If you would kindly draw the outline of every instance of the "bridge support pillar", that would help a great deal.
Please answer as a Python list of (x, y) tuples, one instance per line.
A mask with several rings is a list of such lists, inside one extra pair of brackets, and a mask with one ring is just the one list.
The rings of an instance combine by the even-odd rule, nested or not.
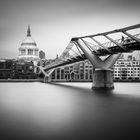
[(45, 76), (44, 79), (44, 83), (48, 83), (52, 81), (51, 80), (50, 76)]
[(113, 89), (114, 87), (113, 79), (112, 74), (112, 70), (105, 70), (99, 69), (95, 69), (93, 76), (92, 90), (93, 89)]
[(114, 87), (112, 74), (112, 70), (111, 70), (114, 64), (119, 57), (120, 57), (121, 53), (115, 54), (111, 54), (107, 57), (105, 59), (101, 59), (96, 53), (87, 47), (83, 39), (77, 39), (75, 38), (74, 40), (78, 45), (82, 51), (83, 51), (85, 55), (89, 60), (95, 69), (95, 70), (93, 74), (93, 80), (92, 89), (113, 89)]

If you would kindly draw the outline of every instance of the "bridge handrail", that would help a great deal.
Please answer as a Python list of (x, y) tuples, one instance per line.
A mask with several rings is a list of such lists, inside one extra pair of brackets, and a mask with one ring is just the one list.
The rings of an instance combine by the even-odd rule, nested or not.
[[(117, 43), (124, 44), (122, 45), (129, 43), (135, 42), (135, 40), (134, 40), (129, 37), (124, 37), (124, 41), (122, 41), (122, 39), (113, 40), (116, 41)], [(117, 45), (113, 43), (114, 42), (109, 41), (102, 44), (102, 45), (108, 48), (109, 47), (113, 47)], [(135, 37), (137, 37), (140, 36), (140, 32), (139, 34), (132, 35)], [(100, 49), (99, 45), (98, 45), (93, 46)], [(130, 40), (129, 41), (129, 42), (126, 41)], [(112, 45), (111, 46), (111, 44), (112, 44)], [(140, 37), (139, 37), (139, 38), (140, 38)]]

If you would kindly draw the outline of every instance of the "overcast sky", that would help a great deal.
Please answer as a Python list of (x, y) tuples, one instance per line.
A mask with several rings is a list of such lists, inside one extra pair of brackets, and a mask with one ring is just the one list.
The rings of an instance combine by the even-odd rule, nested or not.
[(32, 37), (36, 42), (39, 49), (45, 51), (46, 55), (46, 58), (55, 58), (57, 54), (61, 54), (68, 44), (71, 38), (77, 36), (88, 35), (120, 28), (140, 23), (140, 1), (136, 0), (131, 0), (133, 1), (127, 0), (0, 0), (0, 58), (17, 58), (18, 54), (18, 49), (22, 41), (26, 36), (26, 32), (28, 24), (30, 24)]

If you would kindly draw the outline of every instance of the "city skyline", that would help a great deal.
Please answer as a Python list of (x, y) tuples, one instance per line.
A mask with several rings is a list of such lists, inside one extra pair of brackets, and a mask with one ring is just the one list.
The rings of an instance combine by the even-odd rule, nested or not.
[(26, 33), (28, 24), (30, 24), (31, 28), (31, 33), (32, 37), (36, 42), (39, 49), (45, 51), (47, 59), (52, 59), (56, 57), (56, 54), (60, 55), (66, 47), (72, 37), (93, 34), (106, 31), (124, 27), (139, 23), (139, 13), (140, 11), (139, 6), (140, 2), (136, 0), (132, 1), (122, 0), (116, 0), (118, 1), (112, 0), (86, 0), (88, 1), (80, 0), (73, 0), (69, 1), (65, 0), (39, 0), (41, 1), (34, 0), (24, 1), (18, 0), (8, 1), (10, 0), (0, 1), (0, 58), (18, 58), (18, 49), (21, 43), (24, 39), (26, 37)]

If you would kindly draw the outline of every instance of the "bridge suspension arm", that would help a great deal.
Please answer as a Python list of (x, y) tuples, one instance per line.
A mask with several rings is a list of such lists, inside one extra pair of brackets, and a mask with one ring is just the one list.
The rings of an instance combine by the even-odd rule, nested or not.
[(105, 37), (115, 44), (121, 48), (125, 51), (127, 51), (124, 47), (124, 46), (119, 43), (118, 43), (114, 40), (108, 36), (106, 35), (104, 35)]
[[(81, 39), (87, 47), (92, 52), (93, 50), (91, 49), (91, 47), (89, 47), (89, 45), (82, 38)], [(95, 51), (95, 50), (94, 51)]]
[(95, 39), (91, 37), (90, 38), (94, 41), (100, 46), (109, 52), (110, 52), (108, 48), (103, 45)]
[(98, 67), (96, 68), (103, 67), (104, 67), (104, 62), (95, 54), (96, 53), (92, 51), (88, 48), (87, 50), (87, 47), (85, 43), (84, 43), (82, 39), (73, 38), (72, 40), (75, 41), (76, 41), (76, 42), (80, 48), (84, 53), (87, 58), (89, 59), (93, 66)]
[(122, 31), (123, 33), (137, 42), (139, 42), (140, 44), (140, 39), (137, 38), (133, 36), (127, 32), (126, 31)]
[(120, 56), (122, 53), (117, 53), (119, 54), (114, 54), (107, 57), (104, 61), (107, 68), (112, 68), (116, 61)]
[(85, 41), (86, 40), (81, 39), (89, 49), (89, 50), (93, 52), (94, 50), (98, 55), (98, 51), (94, 48), (89, 45), (89, 42)]

